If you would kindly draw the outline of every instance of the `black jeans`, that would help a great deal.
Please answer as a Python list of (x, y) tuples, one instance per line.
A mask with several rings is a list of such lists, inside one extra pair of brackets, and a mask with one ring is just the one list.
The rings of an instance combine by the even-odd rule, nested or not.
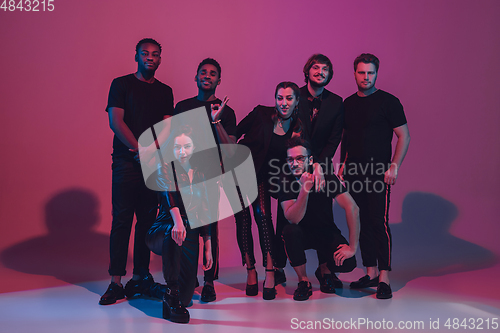
[(349, 192), (359, 207), (360, 211), (360, 233), (359, 242), (363, 264), (366, 267), (373, 267), (378, 266), (378, 270), (391, 270), (391, 266), (392, 238), (389, 223), (390, 185), (384, 184), (384, 176), (356, 177), (345, 175), (346, 183), (350, 188)]
[(285, 218), (283, 209), (279, 200), (278, 202), (276, 224), (276, 230), (275, 237), (273, 241), (273, 259), (275, 263), (275, 267), (280, 268), (285, 268), (287, 260), (287, 256), (285, 251), (285, 247), (282, 234), (283, 234), (283, 228), (290, 224), (286, 218)]
[[(213, 263), (211, 269), (204, 271), (204, 281), (212, 282), (218, 279), (219, 271), (219, 241), (218, 222), (213, 222), (208, 226), (210, 230), (211, 238), (211, 244)], [(206, 187), (209, 194), (210, 217), (214, 218), (218, 218), (219, 202), (218, 197), (219, 199), (220, 191), (218, 184), (212, 184)], [(206, 264), (206, 260), (203, 255), (203, 263)]]
[(306, 263), (306, 259), (305, 250), (309, 249), (313, 249), (317, 250), (318, 259), (320, 265), (326, 262), (328, 268), (332, 273), (345, 272), (351, 272), (356, 266), (356, 260), (354, 256), (345, 260), (341, 266), (336, 266), (334, 259), (334, 254), (340, 244), (349, 244), (341, 234), (326, 234), (321, 232), (321, 230), (308, 230), (300, 226), (300, 224), (289, 224), (283, 228), (283, 237), (287, 254), (292, 267), (296, 267)]
[(133, 273), (142, 276), (149, 274), (150, 251), (145, 242), (145, 237), (147, 232), (154, 222), (157, 214), (158, 204), (157, 192), (147, 189), (144, 182), (140, 164), (132, 159), (126, 158), (113, 158), (112, 171), (112, 213), (113, 217), (110, 238), (110, 259), (109, 274), (113, 276), (122, 276), (126, 275), (126, 266), (128, 254), (129, 242), (133, 221), (134, 213), (136, 216), (136, 221), (134, 236), (133, 265), (134, 263)]
[[(270, 195), (268, 190), (269, 182), (264, 179), (258, 178), (258, 194), (256, 200), (251, 204), (254, 212), (254, 216), (259, 232), (259, 237), (263, 260), (263, 266), (267, 267), (267, 253), (272, 253), (273, 246), (274, 230), (271, 215)], [(248, 254), (250, 261), (250, 266), (254, 266), (255, 262), (252, 231), (251, 232), (252, 221), (249, 208), (248, 207), (235, 215), (237, 238), (238, 245), (242, 256), (242, 264), (245, 265), (245, 255)]]
[(171, 238), (171, 231), (173, 227), (173, 223), (171, 219), (170, 221), (157, 221), (149, 231), (146, 238), (146, 242), (149, 247), (154, 253), (162, 256), (163, 270), (164, 277), (167, 284), (178, 284), (180, 292), (180, 300), (186, 307), (190, 302), (194, 293), (197, 276), (197, 272), (199, 248), (199, 228), (193, 229), (188, 228), (186, 221), (184, 224), (186, 228), (186, 237), (181, 247)]

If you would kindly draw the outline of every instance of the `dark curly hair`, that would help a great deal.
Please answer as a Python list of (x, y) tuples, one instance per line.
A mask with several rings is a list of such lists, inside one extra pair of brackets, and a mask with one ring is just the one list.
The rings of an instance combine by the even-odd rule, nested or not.
[(156, 45), (157, 45), (160, 51), (160, 55), (162, 51), (162, 48), (160, 43), (159, 43), (155, 40), (151, 38), (143, 38), (137, 43), (136, 48), (136, 53), (139, 53), (139, 50), (142, 44), (149, 43)]
[(312, 151), (311, 148), (311, 146), (309, 142), (303, 138), (298, 136), (297, 136), (290, 138), (286, 143), (286, 148), (287, 150), (295, 147), (300, 146), (304, 147), (307, 151), (307, 152), (310, 156)]
[(221, 67), (220, 65), (215, 59), (211, 58), (205, 58), (198, 66), (196, 74), (197, 73), (198, 73), (200, 69), (203, 65), (208, 64), (212, 65), (217, 68), (219, 75), (219, 79), (221, 76)]
[(326, 64), (329, 68), (329, 74), (325, 84), (326, 85), (330, 82), (333, 77), (333, 66), (330, 60), (327, 56), (317, 53), (319, 54), (313, 54), (308, 60), (304, 66), (303, 71), (305, 79), (305, 82), (308, 83), (309, 76), (309, 72), (311, 68), (314, 64)]

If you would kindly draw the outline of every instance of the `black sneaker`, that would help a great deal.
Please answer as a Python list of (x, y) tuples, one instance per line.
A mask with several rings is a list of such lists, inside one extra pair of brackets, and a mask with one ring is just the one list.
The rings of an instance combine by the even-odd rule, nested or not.
[(326, 274), (322, 275), (319, 266), (315, 272), (315, 275), (317, 278), (320, 284), (320, 291), (324, 293), (335, 293), (335, 288), (342, 288), (343, 286), (342, 282), (341, 282), (335, 274)]
[(369, 275), (365, 275), (357, 281), (351, 282), (350, 287), (352, 289), (359, 289), (371, 287), (377, 287), (379, 284), (379, 278), (378, 276), (372, 279), (370, 279)]
[(297, 301), (303, 301), (309, 299), (310, 296), (312, 296), (312, 287), (310, 282), (308, 281), (301, 281), (298, 283), (298, 287), (295, 291), (294, 294), (293, 299)]
[(205, 284), (202, 290), (201, 296), (200, 300), (203, 302), (211, 302), (216, 300), (216, 292), (214, 286), (213, 286), (210, 284)]
[(387, 284), (383, 282), (381, 282), (378, 284), (376, 297), (379, 299), (388, 299), (392, 298), (392, 291), (390, 285)]
[(111, 282), (106, 291), (102, 296), (100, 299), (99, 304), (103, 305), (107, 305), (111, 304), (116, 303), (117, 300), (123, 299), (125, 298), (124, 289), (123, 287), (114, 282)]
[(190, 319), (190, 314), (186, 308), (181, 302), (179, 298), (180, 293), (178, 284), (167, 284), (165, 294), (163, 298), (163, 318), (171, 321), (177, 323), (188, 323)]
[(287, 284), (286, 283), (286, 276), (284, 272), (285, 271), (283, 271), (276, 269), (274, 270), (275, 286), (282, 284), (283, 285)]
[(150, 289), (155, 283), (152, 275), (150, 273), (141, 279), (137, 280), (132, 279), (127, 282), (124, 289), (125, 295), (128, 299), (136, 295), (141, 295), (150, 296)]
[(166, 291), (166, 285), (158, 283), (154, 283), (150, 288), (149, 290), (149, 294), (148, 296), (159, 299), (163, 299), (163, 297)]

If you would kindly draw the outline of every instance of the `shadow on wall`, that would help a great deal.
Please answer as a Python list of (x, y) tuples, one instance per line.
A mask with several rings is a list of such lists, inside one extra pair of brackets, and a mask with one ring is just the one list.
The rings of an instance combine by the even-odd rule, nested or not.
[(67, 189), (57, 194), (50, 199), (45, 206), (45, 220), (49, 234), (24, 241), (4, 250), (1, 254), (2, 263), (9, 268), (23, 273), (53, 276), (60, 280), (73, 284), (78, 284), (88, 281), (100, 280), (109, 277), (107, 272), (109, 261), (109, 236), (93, 231), (99, 222), (99, 202), (97, 197), (90, 191), (83, 189)]
[[(394, 290), (398, 290), (406, 285), (410, 281), (420, 277), (429, 276), (440, 276), (453, 273), (469, 271), (487, 268), (493, 266), (497, 261), (496, 256), (490, 251), (478, 245), (456, 237), (448, 233), (451, 226), (458, 215), (458, 209), (453, 203), (435, 194), (422, 192), (412, 192), (405, 197), (402, 209), (402, 222), (390, 225), (393, 243), (393, 259), (391, 277), (391, 285)], [(337, 208), (335, 215), (336, 223), (346, 236), (345, 217), (342, 210)], [(362, 261), (358, 252), (358, 263), (362, 268)]]

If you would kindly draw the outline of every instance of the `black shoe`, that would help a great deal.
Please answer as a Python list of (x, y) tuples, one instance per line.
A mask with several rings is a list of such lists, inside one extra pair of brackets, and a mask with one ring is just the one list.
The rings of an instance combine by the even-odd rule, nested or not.
[[(276, 294), (277, 294), (275, 287), (276, 283), (272, 288), (266, 288), (265, 285), (266, 281), (264, 279), (263, 288), (263, 299), (266, 300), (271, 300), (276, 298)], [(266, 272), (275, 272), (275, 270), (273, 269), (266, 269)]]
[(335, 288), (343, 288), (343, 284), (342, 283), (335, 274), (326, 274), (322, 275), (319, 266), (315, 272), (315, 275), (317, 278), (320, 284), (320, 291), (324, 293), (335, 293)]
[(123, 287), (114, 282), (111, 282), (106, 291), (102, 296), (100, 299), (99, 304), (103, 305), (107, 305), (111, 304), (116, 303), (117, 300), (123, 299), (125, 298), (124, 289)]
[(204, 302), (211, 302), (216, 300), (216, 292), (214, 286), (210, 284), (205, 284), (202, 290), (201, 297), (201, 301)]
[(181, 302), (179, 298), (179, 288), (178, 284), (167, 284), (165, 293), (163, 299), (163, 318), (171, 321), (177, 323), (189, 323), (190, 318), (189, 312)]
[(372, 279), (370, 279), (369, 275), (365, 275), (357, 281), (351, 282), (350, 287), (352, 289), (359, 289), (371, 287), (377, 287), (379, 284), (379, 278), (378, 276)]
[(280, 269), (275, 269), (274, 274), (275, 282), (275, 286), (276, 286), (280, 284), (285, 285), (286, 283), (286, 276), (284, 272), (285, 271), (278, 270)]
[(150, 289), (155, 283), (152, 275), (150, 273), (144, 277), (138, 280), (134, 280), (132, 279), (127, 282), (124, 289), (126, 298), (130, 298), (138, 294), (141, 295), (150, 296)]
[(376, 297), (379, 299), (388, 299), (392, 298), (392, 291), (390, 285), (387, 284), (383, 282), (381, 282), (378, 284)]
[[(257, 296), (258, 292), (258, 283), (250, 285), (248, 283), (246, 286), (246, 295), (249, 296)], [(247, 267), (247, 271), (255, 270), (255, 267)], [(258, 281), (257, 271), (256, 274), (256, 280)]]
[(166, 291), (166, 285), (164, 285), (159, 283), (155, 283), (150, 287), (149, 291), (149, 295), (148, 296), (159, 299), (163, 299), (163, 297)]
[(308, 281), (301, 281), (298, 283), (298, 287), (295, 291), (294, 294), (293, 299), (297, 301), (303, 301), (309, 299), (310, 296), (312, 296), (312, 287), (310, 282)]

